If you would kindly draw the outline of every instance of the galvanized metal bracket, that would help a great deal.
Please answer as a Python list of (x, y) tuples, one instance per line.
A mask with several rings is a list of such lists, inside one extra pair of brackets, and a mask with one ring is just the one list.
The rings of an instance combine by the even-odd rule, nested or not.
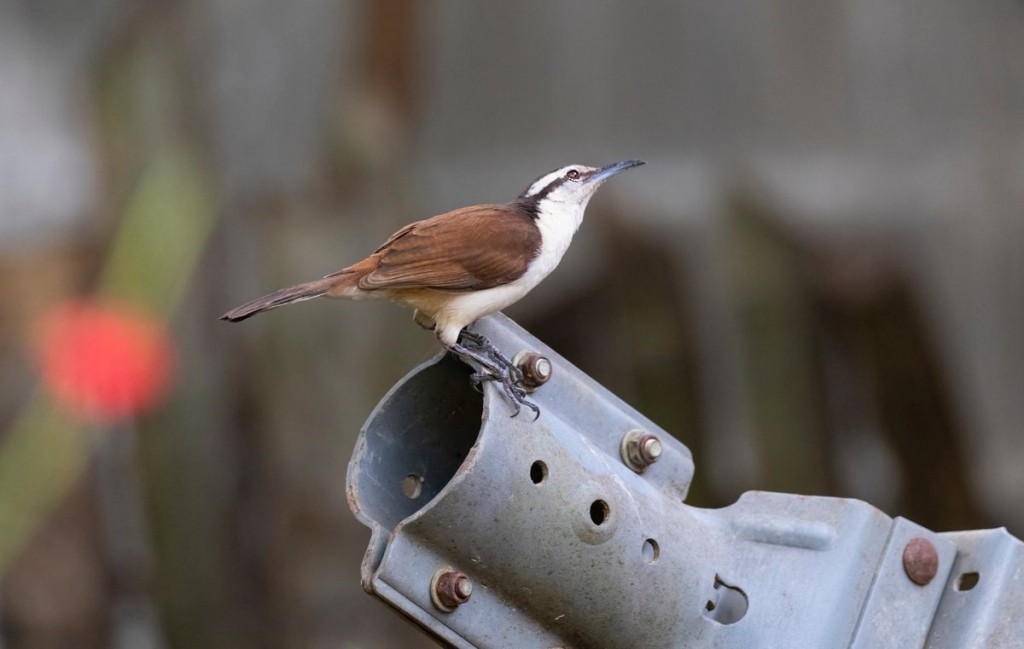
[(505, 397), (489, 384), (481, 395), (471, 387), (466, 366), (443, 354), (414, 370), (385, 396), (363, 428), (349, 466), (347, 489), (352, 512), (371, 529), (371, 541), (362, 565), (362, 586), (450, 647), (620, 648), (701, 647), (1009, 647), (1024, 634), (1023, 544), (1002, 530), (937, 534), (856, 500), (750, 492), (730, 507), (708, 511), (683, 504), (695, 470), (688, 448), (503, 316), (491, 316), (475, 326), (499, 348), (537, 364), (537, 354), (550, 363), (538, 365), (545, 379), (530, 396), (542, 409), (537, 422), (527, 412), (514, 419)]

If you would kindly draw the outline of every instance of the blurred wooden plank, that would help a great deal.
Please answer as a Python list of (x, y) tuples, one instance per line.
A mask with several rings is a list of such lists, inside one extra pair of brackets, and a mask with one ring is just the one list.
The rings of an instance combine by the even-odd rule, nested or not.
[(820, 351), (813, 285), (805, 273), (804, 254), (799, 242), (770, 211), (738, 196), (725, 214), (726, 247), (736, 308), (751, 430), (760, 461), (759, 489), (792, 493), (824, 495), (836, 493), (835, 475), (825, 412), (825, 390), (822, 380)]
[(878, 418), (879, 427), (893, 453), (901, 473), (902, 493), (900, 511), (891, 511), (939, 532), (988, 527), (991, 523), (980, 504), (969, 470), (970, 461), (966, 453), (966, 430), (947, 376), (948, 368), (935, 341), (936, 330), (926, 321), (919, 298), (901, 265), (883, 255), (858, 254), (847, 241), (847, 255), (838, 250), (818, 250), (816, 267), (827, 324), (858, 362)]

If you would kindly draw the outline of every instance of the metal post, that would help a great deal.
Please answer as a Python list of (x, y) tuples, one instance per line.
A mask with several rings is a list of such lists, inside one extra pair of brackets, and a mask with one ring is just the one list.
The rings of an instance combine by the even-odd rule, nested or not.
[(482, 395), (471, 388), (466, 367), (444, 355), (416, 369), (388, 393), (365, 424), (348, 470), (348, 497), (354, 514), (373, 531), (362, 569), (362, 586), (452, 647), (622, 648), (715, 647), (869, 648), (1014, 646), (1024, 634), (1024, 545), (1003, 530), (937, 534), (857, 500), (752, 492), (721, 510), (703, 510), (683, 504), (695, 468), (687, 448), (502, 315), (484, 319), (476, 328), (500, 348), (529, 359), (544, 372), (532, 396), (543, 412), (536, 422), (529, 416), (512, 417), (504, 397), (489, 386)]

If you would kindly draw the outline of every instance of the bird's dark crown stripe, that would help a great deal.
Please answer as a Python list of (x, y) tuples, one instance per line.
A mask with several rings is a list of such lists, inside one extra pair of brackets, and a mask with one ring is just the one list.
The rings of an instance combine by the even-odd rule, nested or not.
[[(544, 187), (533, 194), (528, 194), (529, 186), (514, 202), (530, 214), (531, 217), (537, 218), (539, 211), (539, 203), (553, 191), (564, 183), (567, 178), (563, 175), (559, 175)], [(530, 186), (531, 187), (536, 183), (536, 179)]]

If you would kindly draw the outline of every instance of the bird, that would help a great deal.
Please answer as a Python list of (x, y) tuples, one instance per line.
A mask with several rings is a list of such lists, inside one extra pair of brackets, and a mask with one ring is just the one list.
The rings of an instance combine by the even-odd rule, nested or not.
[(589, 201), (603, 182), (624, 171), (645, 164), (643, 160), (625, 160), (601, 167), (571, 164), (541, 175), (513, 200), (503, 204), (483, 204), (464, 207), (414, 222), (398, 230), (366, 258), (319, 279), (284, 288), (234, 308), (220, 318), (235, 323), (265, 311), (322, 296), (353, 300), (390, 300), (414, 309), (414, 322), (427, 329), (432, 329), (441, 345), (467, 364), (479, 366), (470, 377), (475, 387), (482, 389), (483, 381), (497, 382), (511, 403), (514, 418), (525, 405), (539, 418), (540, 409), (527, 398), (520, 369), (483, 336), (468, 328), (480, 318), (506, 308), (524, 297), (558, 266), (582, 222)]

